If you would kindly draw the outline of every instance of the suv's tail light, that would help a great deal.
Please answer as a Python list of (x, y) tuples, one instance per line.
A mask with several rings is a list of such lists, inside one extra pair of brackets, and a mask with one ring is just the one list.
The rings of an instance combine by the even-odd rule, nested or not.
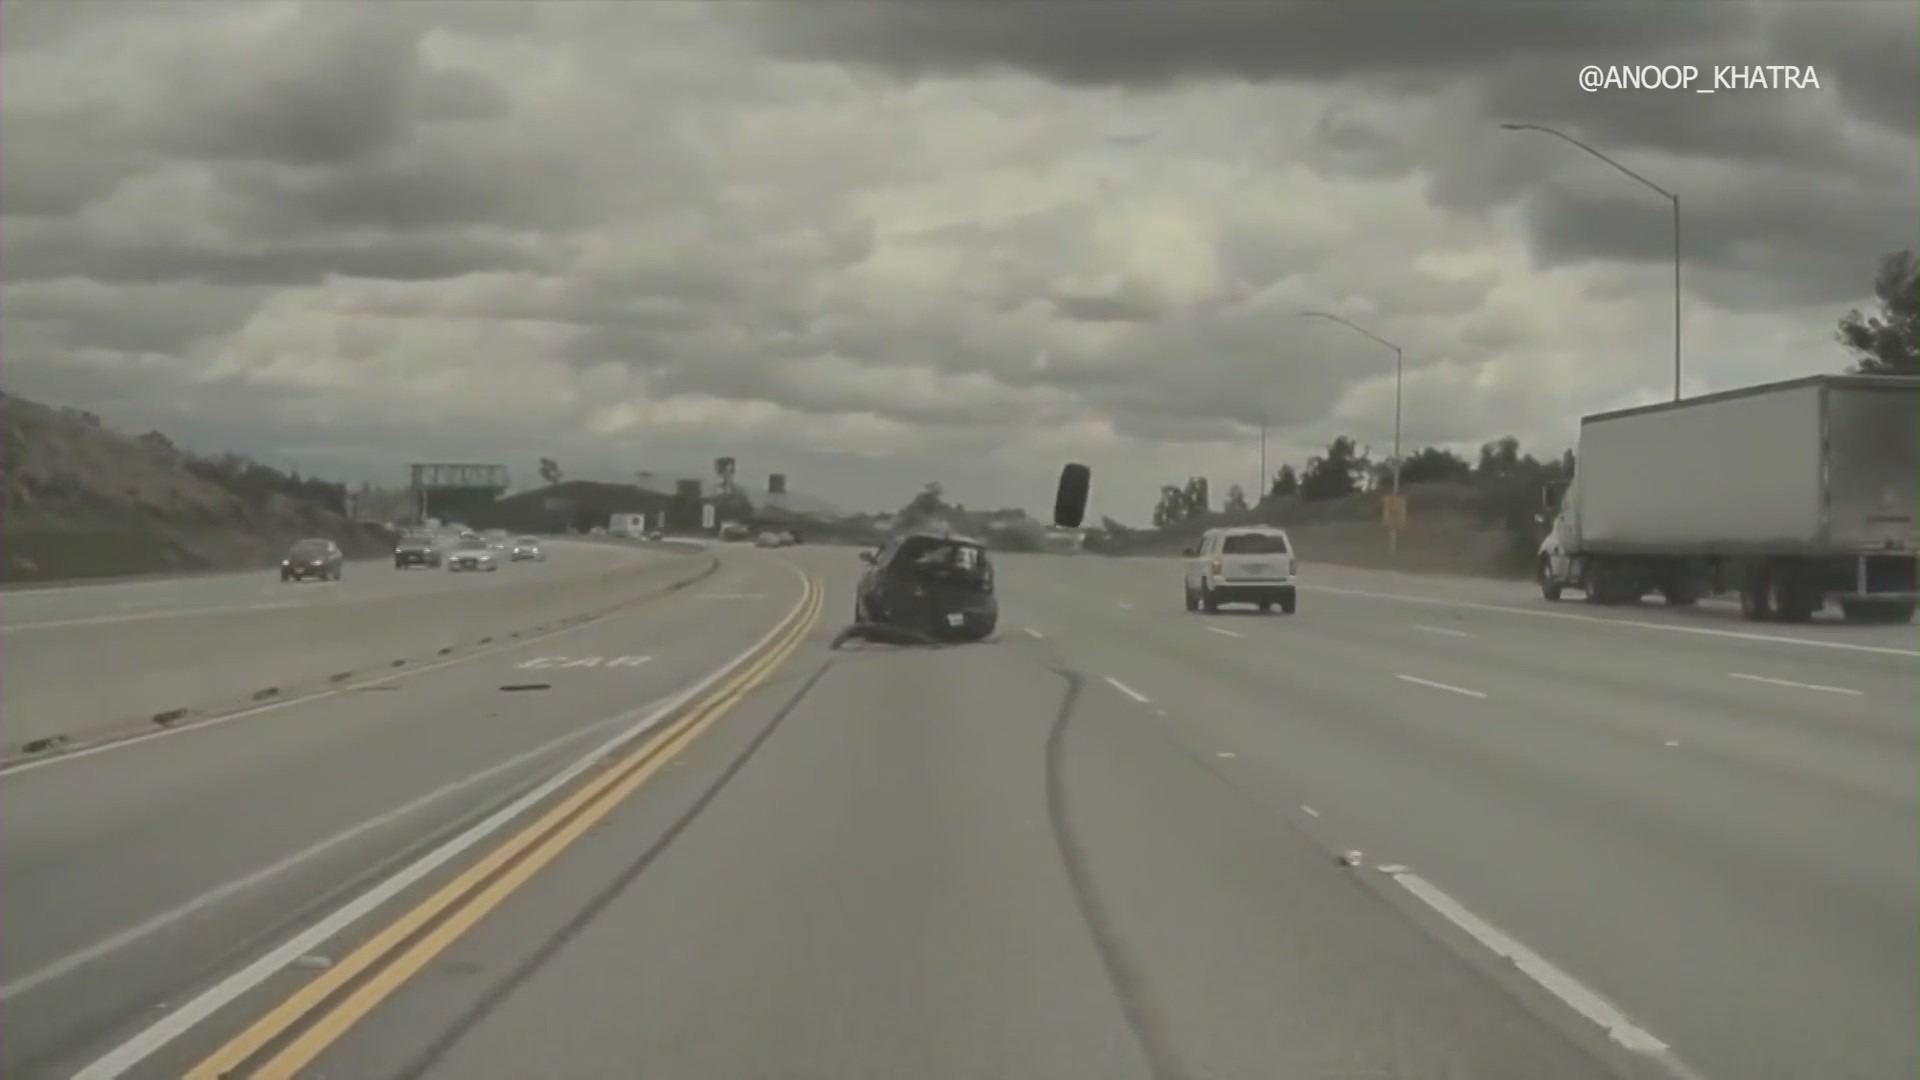
[(1288, 555), (1285, 562), (1285, 572), (1288, 576), (1292, 576), (1296, 570), (1296, 561), (1294, 556)]
[(1224, 564), (1221, 558), (1217, 557), (1211, 560), (1210, 569), (1212, 574), (1217, 575), (1224, 575)]

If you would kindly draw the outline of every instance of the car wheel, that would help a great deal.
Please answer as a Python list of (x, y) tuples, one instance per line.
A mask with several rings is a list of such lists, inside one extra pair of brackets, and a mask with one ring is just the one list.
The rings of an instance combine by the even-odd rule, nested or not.
[(1288, 615), (1294, 614), (1296, 609), (1296, 597), (1285, 597), (1280, 602), (1280, 608), (1282, 613)]
[(1201, 588), (1201, 601), (1203, 610), (1209, 614), (1218, 614), (1220, 606), (1204, 579)]
[(1188, 612), (1194, 612), (1198, 610), (1199, 605), (1193, 589), (1189, 586), (1183, 586), (1183, 597), (1185, 610)]
[(1263, 614), (1270, 613), (1273, 605), (1273, 601), (1263, 600), (1258, 603), (1258, 608)]

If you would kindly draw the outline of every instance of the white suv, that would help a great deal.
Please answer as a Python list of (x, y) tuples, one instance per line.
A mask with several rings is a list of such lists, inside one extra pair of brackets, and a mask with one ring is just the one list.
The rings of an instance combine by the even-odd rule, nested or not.
[(1296, 557), (1285, 530), (1262, 526), (1242, 526), (1210, 529), (1201, 538), (1198, 544), (1186, 551), (1184, 590), (1187, 611), (1217, 612), (1221, 604), (1252, 604), (1267, 612), (1276, 603), (1282, 612), (1290, 615), (1296, 611)]

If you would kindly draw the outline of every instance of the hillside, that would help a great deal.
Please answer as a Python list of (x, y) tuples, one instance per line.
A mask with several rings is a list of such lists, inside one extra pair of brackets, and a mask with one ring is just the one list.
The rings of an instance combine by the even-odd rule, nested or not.
[(198, 458), (180, 451), (158, 432), (136, 437), (107, 428), (92, 414), (0, 394), (0, 582), (11, 584), (154, 573), (270, 567), (293, 540), (309, 535), (336, 539), (350, 557), (380, 554), (392, 539), (376, 529), (353, 524), (339, 511), (345, 492), (338, 487), (286, 475), (238, 457)]

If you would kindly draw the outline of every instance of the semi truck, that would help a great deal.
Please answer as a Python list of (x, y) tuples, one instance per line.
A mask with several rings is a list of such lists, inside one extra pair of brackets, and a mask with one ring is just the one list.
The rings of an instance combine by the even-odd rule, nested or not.
[(1867, 375), (1816, 375), (1582, 418), (1572, 481), (1549, 486), (1543, 497), (1552, 528), (1538, 549), (1537, 577), (1545, 599), (1556, 602), (1570, 588), (1595, 605), (1631, 604), (1658, 593), (1668, 605), (1683, 606), (1715, 594), (1737, 594), (1743, 617), (1756, 621), (1805, 622), (1831, 604), (1850, 622), (1907, 622), (1916, 610), (1916, 563), (1920, 553), (1920, 378)]

